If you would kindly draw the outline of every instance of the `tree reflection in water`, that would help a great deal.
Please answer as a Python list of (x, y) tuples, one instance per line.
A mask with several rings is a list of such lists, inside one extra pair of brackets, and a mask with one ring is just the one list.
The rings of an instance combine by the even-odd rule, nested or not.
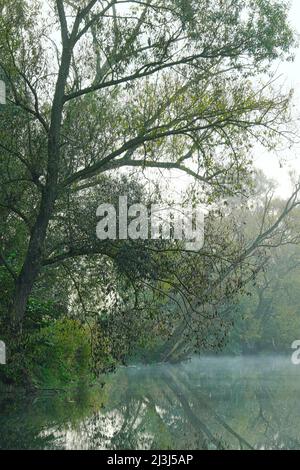
[(122, 368), (106, 378), (106, 383), (103, 388), (96, 386), (88, 389), (80, 387), (71, 393), (47, 392), (38, 395), (18, 397), (6, 396), (1, 399), (0, 448), (105, 449), (204, 449), (300, 449), (299, 435), (300, 427), (298, 398), (300, 389), (300, 376), (297, 368), (291, 365), (288, 358), (195, 358), (189, 362), (177, 365), (141, 366)]

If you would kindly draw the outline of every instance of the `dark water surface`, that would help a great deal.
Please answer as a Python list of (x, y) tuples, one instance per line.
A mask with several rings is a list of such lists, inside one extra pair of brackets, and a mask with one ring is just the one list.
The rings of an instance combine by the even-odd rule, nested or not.
[(5, 449), (186, 449), (247, 449), (251, 448), (266, 449), (300, 449), (300, 366), (293, 366), (289, 357), (243, 358), (219, 358), (195, 358), (188, 362), (177, 365), (139, 366), (119, 369), (116, 373), (105, 377), (105, 382), (91, 388), (80, 387), (69, 393), (46, 391), (37, 395), (21, 396), (6, 395), (0, 397), (0, 448)]

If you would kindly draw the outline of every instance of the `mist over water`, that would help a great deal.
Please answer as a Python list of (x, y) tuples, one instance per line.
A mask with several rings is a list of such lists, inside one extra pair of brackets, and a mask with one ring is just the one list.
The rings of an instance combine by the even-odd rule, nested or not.
[(0, 398), (1, 414), (0, 423), (1, 427), (0, 448), (37, 449), (189, 449), (300, 449), (300, 405), (298, 400), (300, 389), (300, 368), (292, 365), (289, 355), (285, 356), (249, 357), (196, 357), (189, 361), (177, 365), (135, 366), (121, 368), (115, 373), (105, 377), (105, 384), (100, 381), (93, 387), (86, 388), (81, 386), (68, 393), (46, 391), (38, 395), (16, 397), (7, 395)]

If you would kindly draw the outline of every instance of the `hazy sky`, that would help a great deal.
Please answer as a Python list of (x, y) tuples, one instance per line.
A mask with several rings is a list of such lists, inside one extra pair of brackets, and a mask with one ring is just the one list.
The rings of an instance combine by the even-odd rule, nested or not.
[[(283, 150), (279, 155), (269, 154), (265, 154), (262, 156), (258, 151), (255, 161), (256, 165), (260, 168), (270, 177), (276, 179), (279, 183), (279, 188), (280, 194), (287, 196), (290, 192), (291, 187), (289, 183), (289, 170), (294, 169), (300, 176), (300, 144), (295, 144), (291, 150)], [(289, 87), (295, 90), (294, 102), (295, 108), (294, 113), (296, 118), (300, 118), (300, 48), (296, 52), (296, 57), (294, 63), (283, 63), (279, 65), (278, 75), (282, 75), (280, 82), (284, 83), (285, 87)], [(291, 0), (291, 6), (290, 21), (295, 30), (300, 34), (300, 0)], [(281, 169), (281, 164), (283, 165)]]

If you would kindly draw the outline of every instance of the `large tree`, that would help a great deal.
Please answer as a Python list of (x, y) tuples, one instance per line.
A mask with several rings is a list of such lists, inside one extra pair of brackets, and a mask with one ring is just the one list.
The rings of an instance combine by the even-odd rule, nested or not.
[(46, 266), (72, 258), (94, 253), (110, 253), (110, 248), (90, 245), (57, 243), (55, 248), (49, 249), (52, 232), (60, 217), (68, 224), (71, 203), (88, 195), (103, 183), (103, 172), (116, 172), (121, 168), (156, 168), (167, 171), (173, 169), (184, 171), (201, 183), (205, 202), (244, 192), (251, 167), (251, 147), (255, 140), (272, 147), (277, 135), (286, 132), (289, 97), (272, 90), (271, 64), (278, 59), (288, 58), (295, 39), (287, 21), (287, 9), (284, 2), (265, 0), (176, 0), (48, 1), (0, 0), (0, 74), (7, 85), (7, 105), (1, 108), (0, 141), (3, 185), (1, 206), (7, 225), (16, 216), (22, 227), (26, 243), (19, 254), (19, 262), (14, 270), (4, 248), (0, 258), (14, 279), (14, 293), (10, 311), (12, 321), (17, 328), (22, 324), (29, 296), (39, 275)]

